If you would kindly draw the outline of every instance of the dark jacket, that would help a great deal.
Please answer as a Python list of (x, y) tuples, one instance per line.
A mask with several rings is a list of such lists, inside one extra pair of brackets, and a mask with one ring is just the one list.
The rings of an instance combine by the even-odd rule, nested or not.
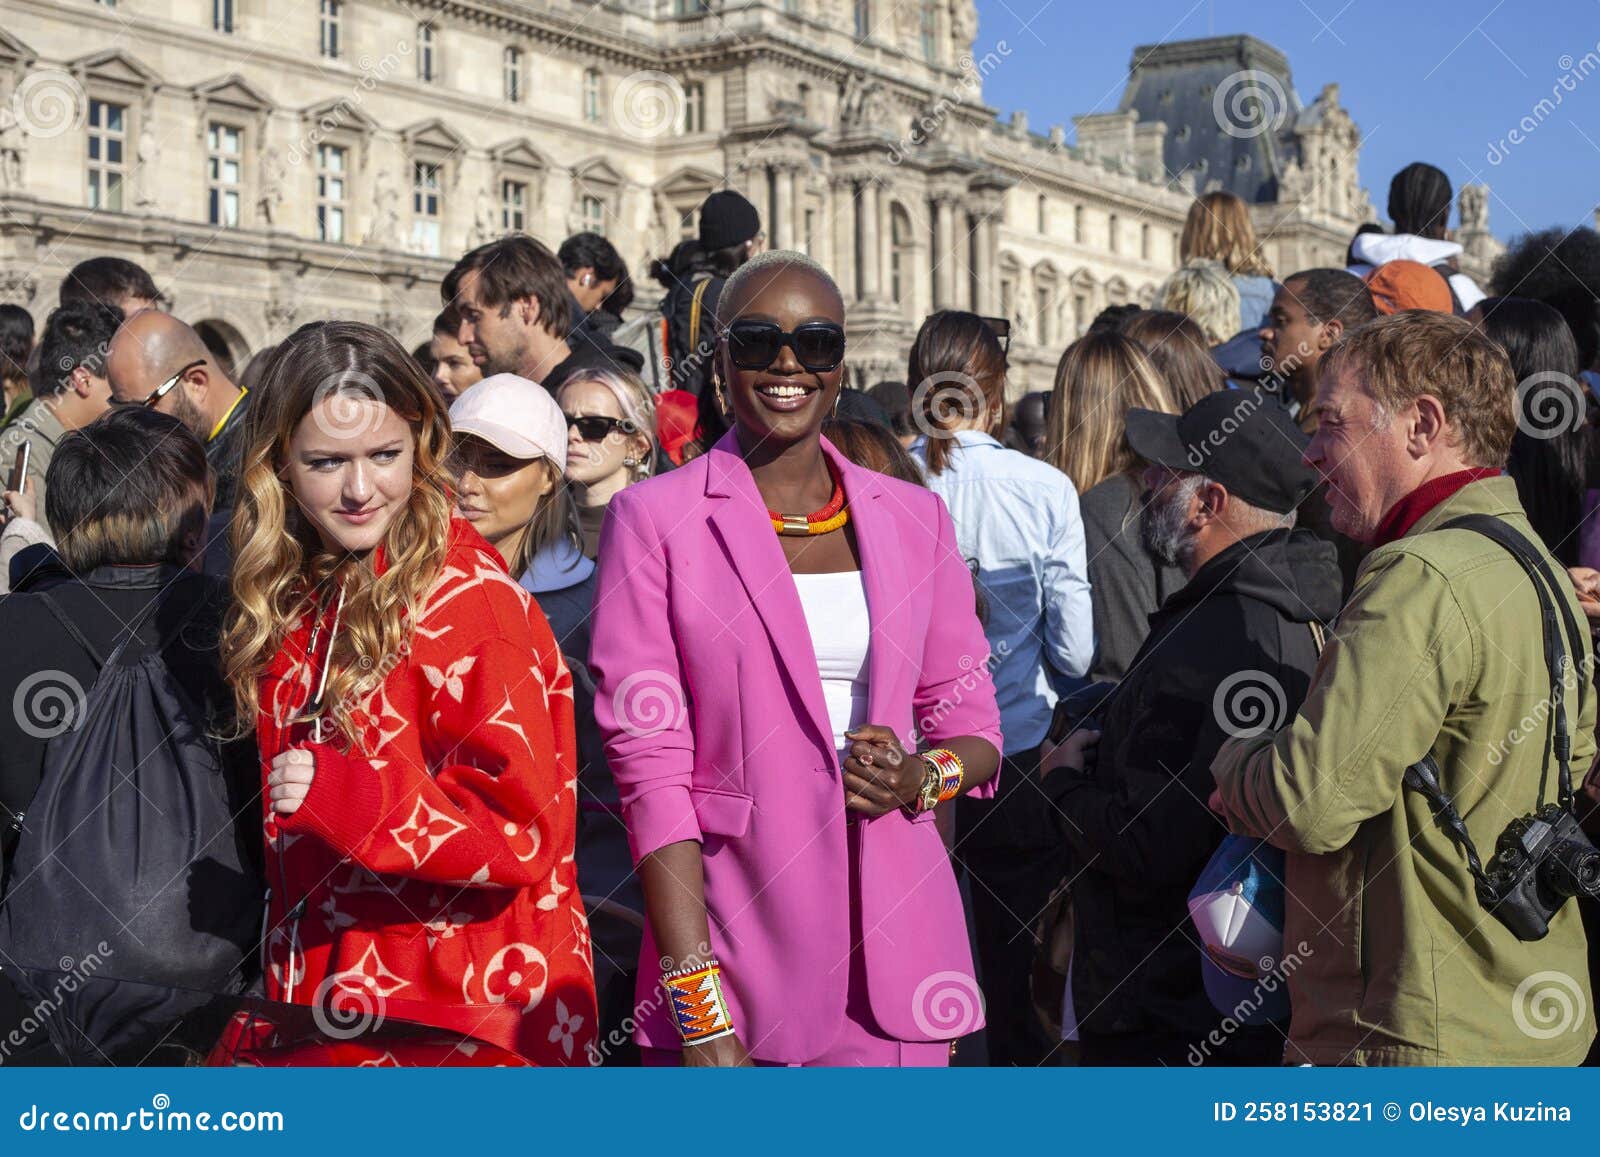
[(1088, 490), (1079, 501), (1084, 526), (1096, 644), (1095, 656), (1089, 673), (1092, 680), (1121, 680), (1148, 632), (1150, 615), (1187, 580), (1179, 568), (1157, 561), (1143, 545), (1140, 520), (1142, 486), (1127, 474), (1115, 474)]
[[(1127, 674), (1101, 711), (1102, 736), (1093, 768), (1082, 776), (1063, 768), (1044, 779), (1063, 835), (1071, 846), (1076, 940), (1071, 972), (1073, 1004), (1084, 1036), (1166, 1033), (1205, 1036), (1220, 1020), (1204, 994), (1199, 953), (1187, 916), (1187, 893), (1227, 831), (1206, 804), (1214, 785), (1209, 764), (1226, 737), (1255, 721), (1248, 715), (1249, 687), (1266, 687), (1279, 723), (1291, 717), (1305, 695), (1318, 656), (1310, 621), (1329, 622), (1339, 610), (1340, 580), (1332, 547), (1305, 531), (1276, 530), (1244, 539), (1209, 561), (1151, 617), (1151, 631)], [(1263, 1047), (1281, 1047), (1282, 1035), (1268, 1028)]]
[(215, 492), (207, 530), (207, 541), (204, 551), (204, 570), (207, 575), (226, 581), (231, 569), (231, 546), (229, 534), (247, 437), (248, 413), (252, 398), (249, 392), (245, 391), (219, 431), (205, 445), (206, 456), (215, 476)]
[[(102, 654), (109, 654), (119, 643), (125, 629), (169, 586), (163, 606), (140, 626), (138, 648), (161, 648), (176, 679), (206, 715), (197, 725), (219, 730), (232, 718), (232, 698), (222, 678), (218, 651), (220, 622), (226, 606), (226, 588), (210, 579), (168, 567), (101, 567), (80, 580), (37, 582), (31, 591), (44, 587)], [(60, 712), (78, 710), (99, 674), (95, 662), (40, 602), (40, 593), (12, 593), (0, 602), (0, 639), (4, 639), (10, 661), (0, 663), (0, 696), (18, 709), (0, 712), (0, 832), (4, 832), (5, 861), (8, 865), (14, 844), (13, 820), (25, 811), (38, 788), (48, 741), (68, 718)], [(224, 745), (235, 814), (248, 817), (259, 787), (253, 738)], [(245, 844), (259, 851), (259, 838)]]
[[(703, 394), (711, 376), (712, 352), (715, 345), (715, 317), (717, 304), (726, 279), (703, 271), (696, 271), (673, 284), (662, 303), (662, 311), (667, 320), (668, 355), (671, 361), (671, 387), (686, 390), (697, 395)], [(689, 333), (695, 286), (710, 279), (703, 297), (698, 334)]]
[[(569, 292), (569, 311), (573, 321), (567, 337), (568, 346), (577, 352), (582, 345), (592, 347), (591, 354), (599, 353), (619, 368), (638, 373), (644, 368), (644, 357), (639, 351), (615, 343), (613, 336), (621, 323), (621, 318), (603, 309), (585, 312)], [(560, 386), (560, 381), (545, 383), (552, 391)]]

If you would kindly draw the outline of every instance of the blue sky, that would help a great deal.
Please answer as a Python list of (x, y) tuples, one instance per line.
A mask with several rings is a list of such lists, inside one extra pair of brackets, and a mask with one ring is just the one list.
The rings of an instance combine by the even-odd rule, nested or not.
[(1600, 197), (1600, 0), (1254, 0), (1100, 0), (979, 0), (978, 58), (1004, 38), (1011, 52), (985, 79), (984, 98), (1003, 118), (1023, 107), (1035, 132), (1062, 122), (1072, 140), (1071, 115), (1116, 109), (1136, 44), (1249, 32), (1286, 53), (1301, 100), (1313, 100), (1325, 83), (1338, 82), (1342, 101), (1366, 137), (1360, 160), (1362, 180), (1382, 214), (1391, 175), (1412, 160), (1426, 160), (1446, 170), (1455, 186), (1477, 179), (1491, 185), (1490, 228), (1501, 239), (1551, 225), (1589, 224)]

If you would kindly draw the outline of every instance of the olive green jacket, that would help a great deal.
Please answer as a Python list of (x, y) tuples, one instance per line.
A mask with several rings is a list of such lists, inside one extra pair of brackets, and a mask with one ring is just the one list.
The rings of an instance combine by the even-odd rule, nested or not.
[[(1294, 1064), (1576, 1065), (1585, 1056), (1595, 1031), (1584, 934), (1576, 901), (1567, 901), (1541, 942), (1520, 942), (1479, 904), (1463, 853), (1436, 824), (1423, 797), (1402, 787), (1404, 769), (1430, 751), (1485, 863), (1507, 822), (1534, 809), (1538, 796), (1550, 692), (1536, 595), (1524, 572), (1505, 549), (1475, 531), (1434, 529), (1463, 513), (1495, 514), (1537, 544), (1508, 476), (1470, 483), (1424, 516), (1404, 538), (1373, 550), (1364, 562), (1297, 717), (1282, 730), (1228, 741), (1211, 765), (1232, 830), (1266, 839), (1287, 852), (1285, 944), (1307, 944), (1288, 980), (1293, 1010), (1285, 1060)], [(1571, 727), (1574, 776), (1580, 780), (1595, 753), (1595, 697), (1592, 688)], [(1576, 712), (1575, 677), (1569, 667), (1566, 711)], [(1593, 652), (1585, 636), (1581, 670), (1592, 671)], [(1584, 619), (1571, 590), (1562, 589), (1580, 625)]]

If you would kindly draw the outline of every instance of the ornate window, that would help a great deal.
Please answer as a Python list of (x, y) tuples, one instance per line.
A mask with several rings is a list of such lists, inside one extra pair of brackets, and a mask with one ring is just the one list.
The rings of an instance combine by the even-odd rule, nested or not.
[(342, 0), (320, 0), (319, 33), (319, 48), (321, 56), (328, 59), (338, 59), (341, 52), (341, 44)]
[(589, 67), (583, 73), (583, 119), (590, 123), (598, 123), (602, 120), (601, 80), (599, 70)]
[(413, 249), (430, 256), (440, 256), (442, 248), (443, 165), (434, 161), (417, 160), (412, 162), (413, 223), (412, 232)]
[(234, 30), (234, 0), (212, 0), (212, 26), (214, 31), (231, 34)]
[(241, 191), (243, 183), (243, 147), (244, 131), (236, 126), (213, 121), (207, 128), (208, 180), (208, 220), (211, 225), (235, 229), (241, 222)]
[(686, 135), (705, 131), (705, 88), (702, 82), (688, 82), (683, 86), (684, 96), (683, 131)]
[(126, 153), (128, 129), (128, 109), (126, 105), (100, 100), (90, 100), (88, 116), (87, 159), (87, 197), (90, 208), (120, 211), (124, 208), (124, 195), (128, 171)]
[(523, 98), (523, 61), (521, 49), (514, 46), (509, 46), (504, 49), (503, 60), (504, 99), (509, 103), (520, 103)]
[(318, 240), (339, 243), (347, 241), (347, 228), (349, 181), (349, 150), (343, 146), (323, 143), (317, 146), (316, 163), (317, 200), (316, 205), (316, 235)]
[(436, 32), (432, 24), (424, 22), (417, 26), (417, 75), (419, 80), (430, 84), (438, 78), (438, 69)]
[(527, 227), (528, 187), (526, 182), (508, 179), (501, 181), (502, 227), (505, 232), (525, 232)]

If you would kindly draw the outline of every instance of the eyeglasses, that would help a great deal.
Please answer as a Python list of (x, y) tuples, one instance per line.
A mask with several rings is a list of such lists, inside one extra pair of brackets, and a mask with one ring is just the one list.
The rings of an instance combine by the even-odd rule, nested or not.
[(165, 396), (172, 391), (189, 372), (206, 364), (206, 359), (198, 359), (186, 365), (165, 381), (140, 402), (126, 402), (121, 404), (132, 406), (136, 405), (146, 408), (156, 407)]
[(727, 330), (726, 341), (733, 364), (742, 369), (766, 369), (776, 360), (784, 346), (792, 349), (801, 366), (810, 373), (821, 373), (833, 370), (843, 361), (846, 342), (843, 327), (831, 322), (806, 322), (787, 332), (774, 322), (736, 321)]
[(603, 440), (615, 430), (619, 430), (626, 435), (638, 434), (638, 427), (630, 420), (598, 415), (582, 416), (565, 415), (566, 423), (570, 430), (576, 428), (582, 441), (594, 442)]
[(1001, 344), (1003, 354), (1008, 355), (1011, 336), (1011, 323), (1008, 318), (1000, 317), (982, 317), (981, 320), (989, 327)]

